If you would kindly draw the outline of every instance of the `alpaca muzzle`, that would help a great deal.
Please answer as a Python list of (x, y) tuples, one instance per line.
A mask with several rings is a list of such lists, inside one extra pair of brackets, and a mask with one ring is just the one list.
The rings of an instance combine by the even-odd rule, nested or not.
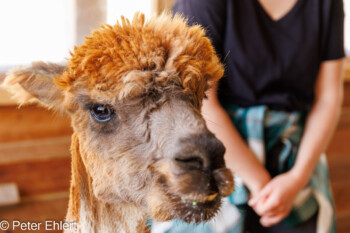
[(190, 138), (190, 139), (182, 141), (181, 150), (173, 157), (172, 171), (174, 175), (176, 183), (176, 193), (182, 194), (182, 198), (194, 203), (212, 201), (220, 194), (220, 196), (229, 196), (233, 190), (233, 177), (231, 171), (225, 167), (224, 159), (223, 158), (225, 151), (223, 144), (212, 134), (208, 133), (208, 134)]

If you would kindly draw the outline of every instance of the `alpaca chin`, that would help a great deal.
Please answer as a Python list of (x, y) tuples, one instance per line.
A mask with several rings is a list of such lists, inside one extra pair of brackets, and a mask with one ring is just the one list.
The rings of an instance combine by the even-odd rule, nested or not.
[(165, 187), (157, 186), (158, 187), (153, 187), (148, 196), (149, 198), (148, 200), (149, 212), (154, 219), (161, 222), (171, 220), (175, 218), (180, 219), (188, 223), (197, 223), (209, 220), (214, 217), (219, 210), (221, 203), (221, 196), (217, 194), (214, 199), (202, 202), (192, 199), (187, 199), (186, 197), (168, 192)]

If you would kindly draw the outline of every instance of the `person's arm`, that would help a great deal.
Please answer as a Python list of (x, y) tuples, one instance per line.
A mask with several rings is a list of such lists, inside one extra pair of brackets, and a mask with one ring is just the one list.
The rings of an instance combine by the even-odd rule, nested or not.
[(252, 198), (249, 203), (260, 216), (262, 216), (260, 220), (262, 225), (269, 226), (276, 224), (289, 214), (294, 200), (299, 191), (308, 183), (319, 159), (321, 154), (324, 152), (332, 136), (338, 121), (340, 113), (343, 96), (343, 83), (342, 72), (343, 60), (324, 61), (321, 65), (316, 85), (315, 94), (315, 100), (311, 110), (307, 118), (304, 132), (299, 149), (296, 162), (291, 170), (272, 179), (257, 196)]
[(219, 102), (216, 91), (216, 87), (212, 87), (207, 93), (208, 99), (203, 102), (202, 113), (210, 131), (214, 133), (217, 138), (222, 141), (226, 149), (225, 158), (226, 166), (232, 170), (236, 174), (240, 176), (245, 184), (253, 195), (257, 194), (270, 179), (270, 175), (267, 171), (261, 164), (256, 157), (243, 140), (236, 129), (228, 115)]
[(298, 154), (296, 162), (291, 172), (301, 181), (302, 185), (306, 185), (308, 182), (321, 154), (325, 151), (332, 137), (340, 116), (342, 102), (343, 100), (343, 60), (338, 60), (334, 61), (327, 61), (322, 64), (318, 81), (316, 87), (316, 100), (306, 122), (305, 131)]

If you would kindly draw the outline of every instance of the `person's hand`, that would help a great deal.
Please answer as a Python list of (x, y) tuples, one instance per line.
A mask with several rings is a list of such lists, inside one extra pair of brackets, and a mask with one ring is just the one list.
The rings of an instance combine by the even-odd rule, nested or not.
[(250, 193), (250, 198), (251, 198), (258, 195), (265, 186), (267, 184), (271, 181), (271, 177), (268, 171), (264, 168), (259, 171), (259, 172), (257, 171), (253, 172), (254, 176), (254, 179), (251, 179), (250, 182), (243, 180), (243, 182), (248, 189)]
[(263, 189), (271, 180), (271, 177), (267, 171), (265, 171), (262, 173), (256, 174), (256, 178), (253, 183), (252, 181), (250, 184), (246, 183), (246, 185), (250, 192), (251, 196), (252, 197), (257, 196)]
[(282, 174), (275, 177), (267, 184), (265, 186), (257, 195), (253, 195), (248, 203), (254, 210), (257, 214), (261, 216), (260, 222), (263, 226), (268, 227), (272, 226), (278, 223), (286, 217), (290, 212), (292, 208), (294, 200), (299, 192), (303, 187), (304, 182), (303, 182), (296, 176), (292, 172)]

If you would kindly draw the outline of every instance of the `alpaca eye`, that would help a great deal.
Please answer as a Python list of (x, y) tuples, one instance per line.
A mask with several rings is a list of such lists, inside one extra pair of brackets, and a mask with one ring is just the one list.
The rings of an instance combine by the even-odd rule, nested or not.
[(91, 108), (90, 109), (90, 113), (91, 115), (97, 122), (102, 123), (108, 122), (112, 117), (114, 113), (110, 106), (102, 104), (93, 104)]

